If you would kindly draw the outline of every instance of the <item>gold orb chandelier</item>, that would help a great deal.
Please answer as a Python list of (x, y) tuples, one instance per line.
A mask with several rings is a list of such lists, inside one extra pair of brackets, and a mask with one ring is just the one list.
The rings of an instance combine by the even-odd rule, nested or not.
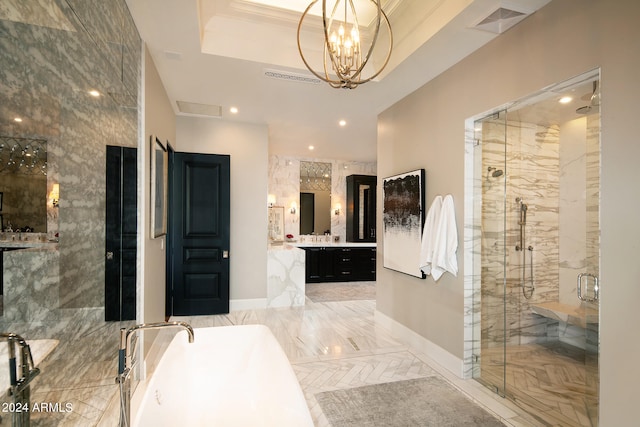
[[(360, 28), (357, 13), (353, 0), (337, 0), (328, 14), (327, 0), (322, 0), (322, 15), (324, 39), (323, 56), (323, 72), (316, 71), (309, 64), (302, 51), (300, 36), (303, 23), (309, 12), (319, 0), (313, 0), (302, 15), (298, 25), (297, 38), (299, 53), (305, 65), (315, 76), (324, 81), (334, 88), (342, 88), (353, 89), (376, 78), (386, 66), (391, 56), (393, 41), (392, 32), (388, 17), (382, 9), (380, 0), (360, 0), (360, 5), (370, 3), (369, 7), (375, 7), (376, 15), (372, 22), (373, 32), (368, 47), (363, 46), (363, 41), (360, 35)], [(387, 28), (389, 43), (388, 50), (381, 67), (371, 75), (364, 76), (363, 71), (370, 60), (378, 39), (380, 28), (382, 24)]]

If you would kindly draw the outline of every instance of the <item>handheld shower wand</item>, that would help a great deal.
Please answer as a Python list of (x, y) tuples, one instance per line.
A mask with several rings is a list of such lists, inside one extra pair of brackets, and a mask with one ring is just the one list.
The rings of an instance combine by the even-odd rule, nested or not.
[(525, 250), (525, 230), (528, 205), (524, 203), (521, 197), (516, 197), (516, 203), (519, 203), (519, 220), (518, 222), (520, 234), (520, 242), (515, 247), (516, 251), (523, 251), (522, 266), (522, 280), (521, 287), (522, 285), (523, 296), (527, 299), (531, 298), (535, 289), (533, 277), (533, 246), (529, 245), (526, 249), (529, 253), (530, 271), (530, 281), (529, 292), (527, 295), (527, 290), (525, 285), (526, 281), (526, 262), (527, 262)]
[(519, 218), (518, 222), (520, 235), (519, 244), (515, 246), (516, 251), (524, 250), (525, 239), (525, 235), (526, 215), (528, 207), (523, 201), (522, 197), (517, 197), (515, 202), (519, 203)]

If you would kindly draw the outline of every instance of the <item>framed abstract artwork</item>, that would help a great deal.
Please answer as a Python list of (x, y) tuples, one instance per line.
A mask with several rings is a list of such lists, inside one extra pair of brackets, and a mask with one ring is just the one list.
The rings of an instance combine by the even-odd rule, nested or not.
[(423, 279), (427, 277), (420, 269), (420, 261), (421, 239), (425, 216), (425, 169), (419, 169), (383, 179), (383, 237), (384, 241), (383, 254), (383, 267)]

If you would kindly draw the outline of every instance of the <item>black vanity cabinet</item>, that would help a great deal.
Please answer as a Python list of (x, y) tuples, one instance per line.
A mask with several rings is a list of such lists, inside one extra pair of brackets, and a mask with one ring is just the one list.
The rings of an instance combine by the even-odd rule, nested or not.
[(305, 260), (306, 282), (310, 283), (329, 282), (336, 281), (336, 258), (335, 254), (336, 248), (328, 247), (305, 247)]
[(305, 278), (306, 283), (338, 282), (359, 281), (374, 281), (376, 276), (376, 247), (328, 247), (302, 247), (305, 251)]
[(376, 187), (377, 177), (366, 175), (351, 175), (346, 178), (347, 184), (347, 201), (346, 224), (346, 240), (349, 242), (376, 242)]

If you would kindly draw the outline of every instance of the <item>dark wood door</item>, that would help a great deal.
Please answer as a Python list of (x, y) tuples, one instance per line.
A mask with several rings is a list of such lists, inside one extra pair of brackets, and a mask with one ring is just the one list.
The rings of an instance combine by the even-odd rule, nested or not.
[(170, 272), (168, 298), (170, 302), (171, 312), (167, 315), (199, 315), (229, 313), (229, 286), (230, 160), (230, 156), (174, 152), (172, 156), (170, 191), (170, 202), (171, 206), (169, 222)]
[(106, 165), (106, 213), (105, 248), (106, 252), (105, 269), (105, 320), (110, 321), (135, 320), (136, 316), (136, 267), (137, 245), (137, 149), (114, 146), (107, 146)]

